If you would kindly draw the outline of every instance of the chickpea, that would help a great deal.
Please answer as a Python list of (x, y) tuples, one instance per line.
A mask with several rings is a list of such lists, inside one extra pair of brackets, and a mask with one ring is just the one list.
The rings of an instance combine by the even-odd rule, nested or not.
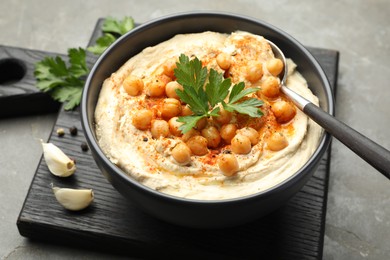
[(164, 74), (172, 79), (174, 78), (174, 70), (177, 66), (176, 65), (176, 60), (174, 59), (173, 59), (166, 61), (163, 65), (163, 72)]
[(161, 97), (165, 95), (165, 87), (167, 83), (171, 81), (171, 80), (172, 79), (165, 75), (160, 75), (147, 84), (146, 89), (146, 94), (151, 97)]
[(216, 60), (218, 65), (221, 69), (226, 70), (231, 66), (231, 56), (229, 54), (225, 53), (220, 53), (219, 55), (218, 53)]
[(215, 126), (208, 126), (201, 131), (202, 136), (206, 138), (207, 140), (207, 146), (210, 148), (217, 148), (221, 140), (221, 138), (220, 134), (218, 130)]
[(249, 138), (251, 145), (256, 145), (259, 141), (259, 135), (258, 131), (253, 128), (249, 127), (245, 127), (237, 131), (238, 134), (241, 134)]
[(165, 85), (163, 85), (161, 81), (156, 80), (154, 81), (149, 83), (147, 86), (146, 94), (151, 97), (162, 97), (165, 93)]
[(269, 72), (274, 76), (278, 76), (282, 71), (284, 67), (283, 61), (277, 58), (273, 58), (275, 59), (268, 60), (266, 63), (266, 67)]
[(145, 130), (150, 128), (151, 126), (151, 122), (153, 118), (153, 112), (150, 110), (145, 109), (141, 109), (135, 113), (132, 119), (132, 122), (135, 127), (140, 130)]
[(160, 137), (166, 137), (170, 134), (168, 122), (167, 122), (164, 120), (154, 120), (151, 125), (151, 131), (152, 137), (156, 138), (156, 139)]
[(190, 148), (191, 152), (195, 155), (201, 156), (207, 154), (208, 152), (207, 144), (207, 140), (206, 138), (202, 136), (197, 135), (192, 137), (186, 143), (189, 148)]
[(231, 141), (231, 148), (234, 153), (239, 154), (248, 154), (251, 150), (251, 143), (250, 139), (246, 136), (241, 134), (236, 134)]
[(208, 123), (207, 118), (203, 117), (205, 118), (201, 118), (196, 124), (195, 129), (197, 130), (201, 130), (206, 127), (207, 123)]
[(250, 61), (247, 66), (246, 68), (247, 72), (246, 76), (247, 80), (248, 80), (253, 83), (261, 79), (263, 75), (263, 65), (261, 62), (257, 61)]
[(274, 114), (276, 118), (279, 123), (286, 123), (291, 120), (295, 116), (296, 112), (296, 110), (294, 106), (290, 103), (285, 101), (277, 101), (279, 102), (275, 102), (272, 106), (271, 109)]
[(128, 94), (132, 96), (137, 96), (141, 94), (143, 90), (144, 86), (144, 82), (139, 78), (135, 76), (129, 75), (131, 76), (126, 77), (122, 84), (124, 89), (126, 92)]
[(191, 149), (184, 143), (178, 143), (172, 150), (172, 156), (175, 160), (177, 162), (181, 164), (188, 164), (191, 160)]
[(239, 170), (239, 166), (237, 158), (232, 154), (221, 154), (218, 160), (218, 165), (223, 174), (228, 177), (233, 175)]
[(181, 109), (182, 109), (180, 101), (176, 99), (172, 98), (168, 98), (164, 99), (161, 112), (162, 117), (169, 119), (178, 115), (181, 113)]
[(176, 136), (181, 136), (182, 134), (181, 130), (178, 128), (184, 123), (177, 121), (178, 117), (173, 117), (168, 121), (169, 127), (169, 129), (172, 134)]
[(230, 144), (232, 139), (236, 135), (237, 127), (235, 124), (226, 124), (221, 127), (220, 132), (221, 138), (228, 144)]
[(278, 132), (273, 134), (267, 139), (267, 148), (272, 151), (278, 151), (283, 149), (288, 146), (288, 141), (285, 136), (281, 133)]
[(167, 96), (167, 97), (172, 98), (176, 98), (174, 99), (180, 100), (180, 99), (176, 92), (176, 89), (183, 90), (183, 86), (181, 85), (176, 81), (170, 81), (172, 82), (168, 82), (165, 87), (165, 92)]
[(182, 139), (185, 143), (186, 142), (192, 137), (198, 135), (200, 135), (200, 132), (198, 130), (192, 129), (191, 130), (187, 132), (181, 136), (181, 141)]
[(214, 117), (214, 118), (217, 122), (221, 124), (225, 124), (230, 123), (230, 122), (232, 118), (232, 113), (228, 111), (224, 110), (226, 109), (221, 108), (218, 114), (220, 115), (218, 117)]
[(262, 94), (269, 98), (274, 98), (280, 95), (280, 82), (278, 78), (271, 76), (269, 77), (267, 77), (261, 84), (261, 90), (260, 90)]
[(187, 105), (183, 106), (182, 107), (182, 111), (181, 115), (184, 116), (188, 116), (193, 114), (193, 113), (189, 106)]

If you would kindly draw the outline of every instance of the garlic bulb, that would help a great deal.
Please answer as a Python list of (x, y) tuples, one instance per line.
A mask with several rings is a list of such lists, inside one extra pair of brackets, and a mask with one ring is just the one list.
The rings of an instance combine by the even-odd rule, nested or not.
[(69, 210), (76, 211), (81, 210), (89, 206), (93, 200), (94, 199), (94, 195), (92, 189), (74, 189), (66, 188), (52, 187), (52, 189), (57, 200), (63, 207)]
[(51, 143), (46, 143), (42, 142), (42, 143), (44, 158), (49, 169), (51, 173), (57, 176), (63, 177), (67, 177), (71, 175), (75, 172), (76, 168), (75, 162), (68, 157), (63, 151), (53, 144)]

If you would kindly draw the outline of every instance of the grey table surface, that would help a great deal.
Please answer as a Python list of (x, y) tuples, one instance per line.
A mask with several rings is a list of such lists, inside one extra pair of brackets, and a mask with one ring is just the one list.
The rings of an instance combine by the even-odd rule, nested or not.
[[(291, 1), (239, 0), (211, 1), (207, 0), (187, 1), (164, 0), (137, 1), (129, 0), (60, 1), (44, 0), (35, 1), (21, 0), (0, 0), (0, 44), (59, 53), (65, 53), (69, 47), (86, 46), (98, 18), (110, 16), (118, 18), (128, 15), (140, 23), (166, 15), (184, 11), (211, 10), (233, 12), (264, 20), (280, 28), (293, 36), (304, 45), (339, 50), (340, 56), (337, 106), (336, 117), (390, 150), (390, 102), (389, 78), (390, 72), (390, 0)], [(325, 232), (324, 259), (390, 259), (390, 182), (383, 176), (338, 141), (333, 141)], [(16, 225), (16, 221), (42, 153), (39, 139), (47, 140), (56, 118), (56, 113), (0, 120), (0, 259), (115, 259), (120, 257), (57, 245), (31, 241), (19, 235)]]

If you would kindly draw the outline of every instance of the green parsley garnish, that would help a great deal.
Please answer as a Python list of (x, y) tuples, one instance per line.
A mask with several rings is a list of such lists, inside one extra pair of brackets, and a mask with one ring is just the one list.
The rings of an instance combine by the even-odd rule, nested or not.
[(73, 48), (68, 50), (68, 54), (70, 66), (67, 66), (65, 62), (58, 56), (54, 58), (52, 57), (47, 57), (36, 64), (34, 74), (37, 80), (36, 86), (43, 92), (48, 92), (55, 100), (66, 103), (64, 107), (65, 111), (71, 109), (80, 104), (82, 89), (85, 81), (80, 78), (90, 73), (85, 61), (86, 53), (84, 49), (80, 48), (77, 49)]
[(107, 17), (104, 21), (102, 26), (102, 30), (104, 34), (96, 40), (96, 44), (87, 48), (87, 50), (97, 55), (102, 54), (106, 48), (112, 44), (118, 38), (134, 28), (134, 21), (132, 17), (125, 17), (120, 21), (117, 20), (111, 17)]
[[(86, 62), (86, 50), (82, 48), (72, 48), (68, 50), (68, 60), (69, 66), (60, 56), (52, 57), (46, 57), (42, 60), (36, 63), (34, 74), (37, 81), (36, 85), (41, 91), (49, 93), (53, 99), (63, 103), (65, 103), (64, 108), (66, 110), (70, 110), (79, 105), (81, 98), (82, 92), (85, 82), (84, 78), (90, 71)], [(96, 43), (97, 44), (86, 49), (95, 54), (100, 54), (118, 38), (130, 30), (134, 28), (134, 20), (130, 17), (126, 17), (122, 20), (118, 21), (108, 16), (104, 21), (102, 26), (103, 36), (97, 39)]]
[[(242, 100), (244, 97), (259, 90), (259, 88), (249, 88), (245, 89), (245, 84), (241, 82), (232, 86), (231, 79), (229, 78), (224, 79), (223, 74), (211, 68), (208, 74), (207, 67), (203, 67), (201, 61), (196, 57), (190, 61), (188, 56), (181, 54), (177, 63), (177, 67), (174, 71), (177, 82), (183, 86), (183, 90), (176, 90), (176, 92), (183, 102), (187, 103), (194, 114), (189, 116), (185, 116), (179, 117), (178, 121), (184, 123), (179, 127), (183, 134), (195, 127), (197, 122), (202, 118), (212, 116), (217, 117), (220, 110), (220, 103), (225, 110), (232, 112), (237, 112), (242, 114), (246, 114), (252, 117), (259, 117), (263, 115), (259, 107), (263, 105), (263, 101), (256, 98), (247, 98)], [(224, 101), (228, 96), (228, 102)]]

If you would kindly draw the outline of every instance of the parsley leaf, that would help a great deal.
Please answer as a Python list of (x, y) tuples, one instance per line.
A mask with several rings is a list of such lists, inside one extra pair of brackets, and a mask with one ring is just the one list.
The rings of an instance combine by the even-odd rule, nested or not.
[(37, 80), (37, 88), (44, 92), (48, 92), (55, 100), (66, 103), (64, 107), (65, 110), (72, 109), (80, 103), (82, 89), (84, 85), (84, 81), (79, 78), (90, 73), (85, 60), (86, 55), (85, 50), (81, 48), (75, 49), (73, 48), (68, 50), (69, 64), (70, 62), (69, 68), (66, 64), (59, 56), (54, 57), (47, 57), (36, 64), (34, 73)]
[(107, 48), (109, 46), (114, 42), (115, 42), (116, 38), (115, 36), (109, 33), (105, 33), (104, 35), (100, 37), (96, 40), (96, 44), (87, 48), (88, 51), (94, 53), (92, 54), (98, 55), (102, 54)]
[(203, 87), (207, 77), (207, 68), (202, 66), (201, 61), (196, 57), (190, 61), (188, 56), (181, 54), (179, 58), (179, 62), (177, 63), (177, 67), (174, 71), (175, 75), (177, 78), (177, 82), (183, 86), (189, 86), (197, 92)]
[(177, 95), (181, 98), (182, 101), (188, 104), (191, 110), (192, 111), (196, 114), (207, 114), (209, 107), (208, 103), (207, 96), (203, 89), (200, 89), (197, 93), (196, 91), (192, 86), (188, 85), (184, 85), (183, 90), (176, 90)]
[(178, 128), (184, 133), (188, 132), (189, 131), (196, 126), (196, 123), (201, 119), (207, 116), (205, 115), (190, 115), (192, 116), (187, 116), (179, 117), (177, 121), (180, 122), (185, 123)]
[(231, 85), (231, 80), (230, 78), (224, 79), (222, 73), (218, 73), (215, 69), (210, 69), (209, 80), (208, 84), (206, 86), (206, 91), (211, 107), (213, 107), (217, 104), (224, 100), (227, 96), (229, 92), (229, 89)]
[(242, 114), (246, 114), (252, 117), (259, 117), (263, 115), (263, 113), (257, 108), (260, 106), (264, 104), (264, 102), (255, 98), (251, 98), (249, 99), (242, 101), (244, 102), (230, 103), (223, 103), (223, 105), (224, 109), (230, 112), (232, 112), (236, 111)]
[[(223, 74), (213, 69), (208, 73), (207, 68), (202, 66), (202, 62), (196, 57), (191, 60), (188, 56), (181, 54), (177, 63), (177, 67), (174, 71), (177, 82), (183, 86), (183, 90), (176, 89), (177, 94), (183, 102), (187, 103), (194, 114), (189, 116), (178, 117), (178, 121), (183, 123), (179, 128), (184, 134), (195, 127), (197, 122), (204, 117), (219, 116), (220, 103), (226, 111), (236, 112), (248, 115), (252, 117), (259, 117), (263, 115), (259, 108), (264, 102), (256, 98), (251, 98), (246, 96), (259, 90), (259, 88), (249, 88), (245, 89), (245, 84), (242, 82), (234, 85), (229, 93), (232, 84), (230, 78), (224, 79)], [(228, 96), (228, 101), (226, 104), (225, 100)]]
[(65, 111), (66, 110), (70, 110), (79, 105), (80, 103), (82, 92), (78, 86), (62, 86), (64, 87), (54, 89), (52, 93), (51, 94), (54, 99), (57, 100), (61, 102), (66, 102), (64, 106)]
[(87, 50), (97, 55), (102, 54), (106, 49), (109, 46), (118, 38), (134, 28), (134, 21), (132, 17), (125, 16), (121, 21), (119, 21), (111, 17), (107, 17), (104, 21), (102, 26), (102, 30), (104, 34), (96, 40), (96, 44), (87, 48)]
[(242, 82), (239, 83), (233, 86), (232, 90), (229, 97), (229, 103), (234, 103), (238, 101), (242, 98), (246, 96), (259, 90), (259, 88), (251, 88), (243, 89), (245, 88), (245, 84)]
[(229, 103), (222, 102), (224, 109), (228, 111), (232, 112), (236, 111), (243, 114), (246, 114), (252, 117), (258, 117), (264, 114), (257, 108), (263, 105), (264, 101), (254, 98), (247, 99), (241, 102), (237, 102), (244, 97), (259, 90), (258, 88), (249, 88), (245, 89), (245, 83), (241, 82), (233, 86), (232, 90), (229, 96)]
[(54, 88), (64, 83), (63, 75), (67, 75), (67, 71), (65, 62), (59, 57), (51, 58), (53, 57), (46, 57), (45, 59), (35, 64), (35, 70), (34, 74), (38, 81), (36, 86), (41, 90), (45, 92), (49, 91)]
[[(65, 103), (64, 108), (66, 111), (74, 108), (80, 104), (83, 86), (84, 86), (85, 82), (83, 78), (88, 74), (90, 70), (87, 65), (86, 58), (86, 50), (82, 48), (70, 48), (68, 51), (68, 56), (69, 66), (60, 56), (52, 57), (46, 57), (35, 64), (35, 69), (34, 74), (37, 81), (36, 85), (41, 91), (49, 93), (55, 100)], [(102, 26), (103, 36), (97, 39), (96, 43), (97, 44), (86, 49), (95, 54), (100, 54), (120, 36), (124, 34), (128, 31), (134, 28), (134, 20), (130, 17), (126, 17), (120, 21), (113, 19), (115, 18), (108, 17), (104, 21)]]
[(111, 17), (107, 17), (104, 21), (103, 25), (102, 26), (102, 31), (106, 33), (115, 33), (119, 35), (122, 35), (126, 33), (134, 28), (134, 21), (132, 17), (125, 16), (121, 21), (119, 21)]
[(73, 75), (75, 78), (80, 77), (88, 74), (89, 72), (89, 68), (87, 67), (86, 60), (86, 52), (85, 50), (81, 48), (75, 49), (76, 48), (72, 48), (68, 50), (69, 61), (70, 63), (69, 73)]

